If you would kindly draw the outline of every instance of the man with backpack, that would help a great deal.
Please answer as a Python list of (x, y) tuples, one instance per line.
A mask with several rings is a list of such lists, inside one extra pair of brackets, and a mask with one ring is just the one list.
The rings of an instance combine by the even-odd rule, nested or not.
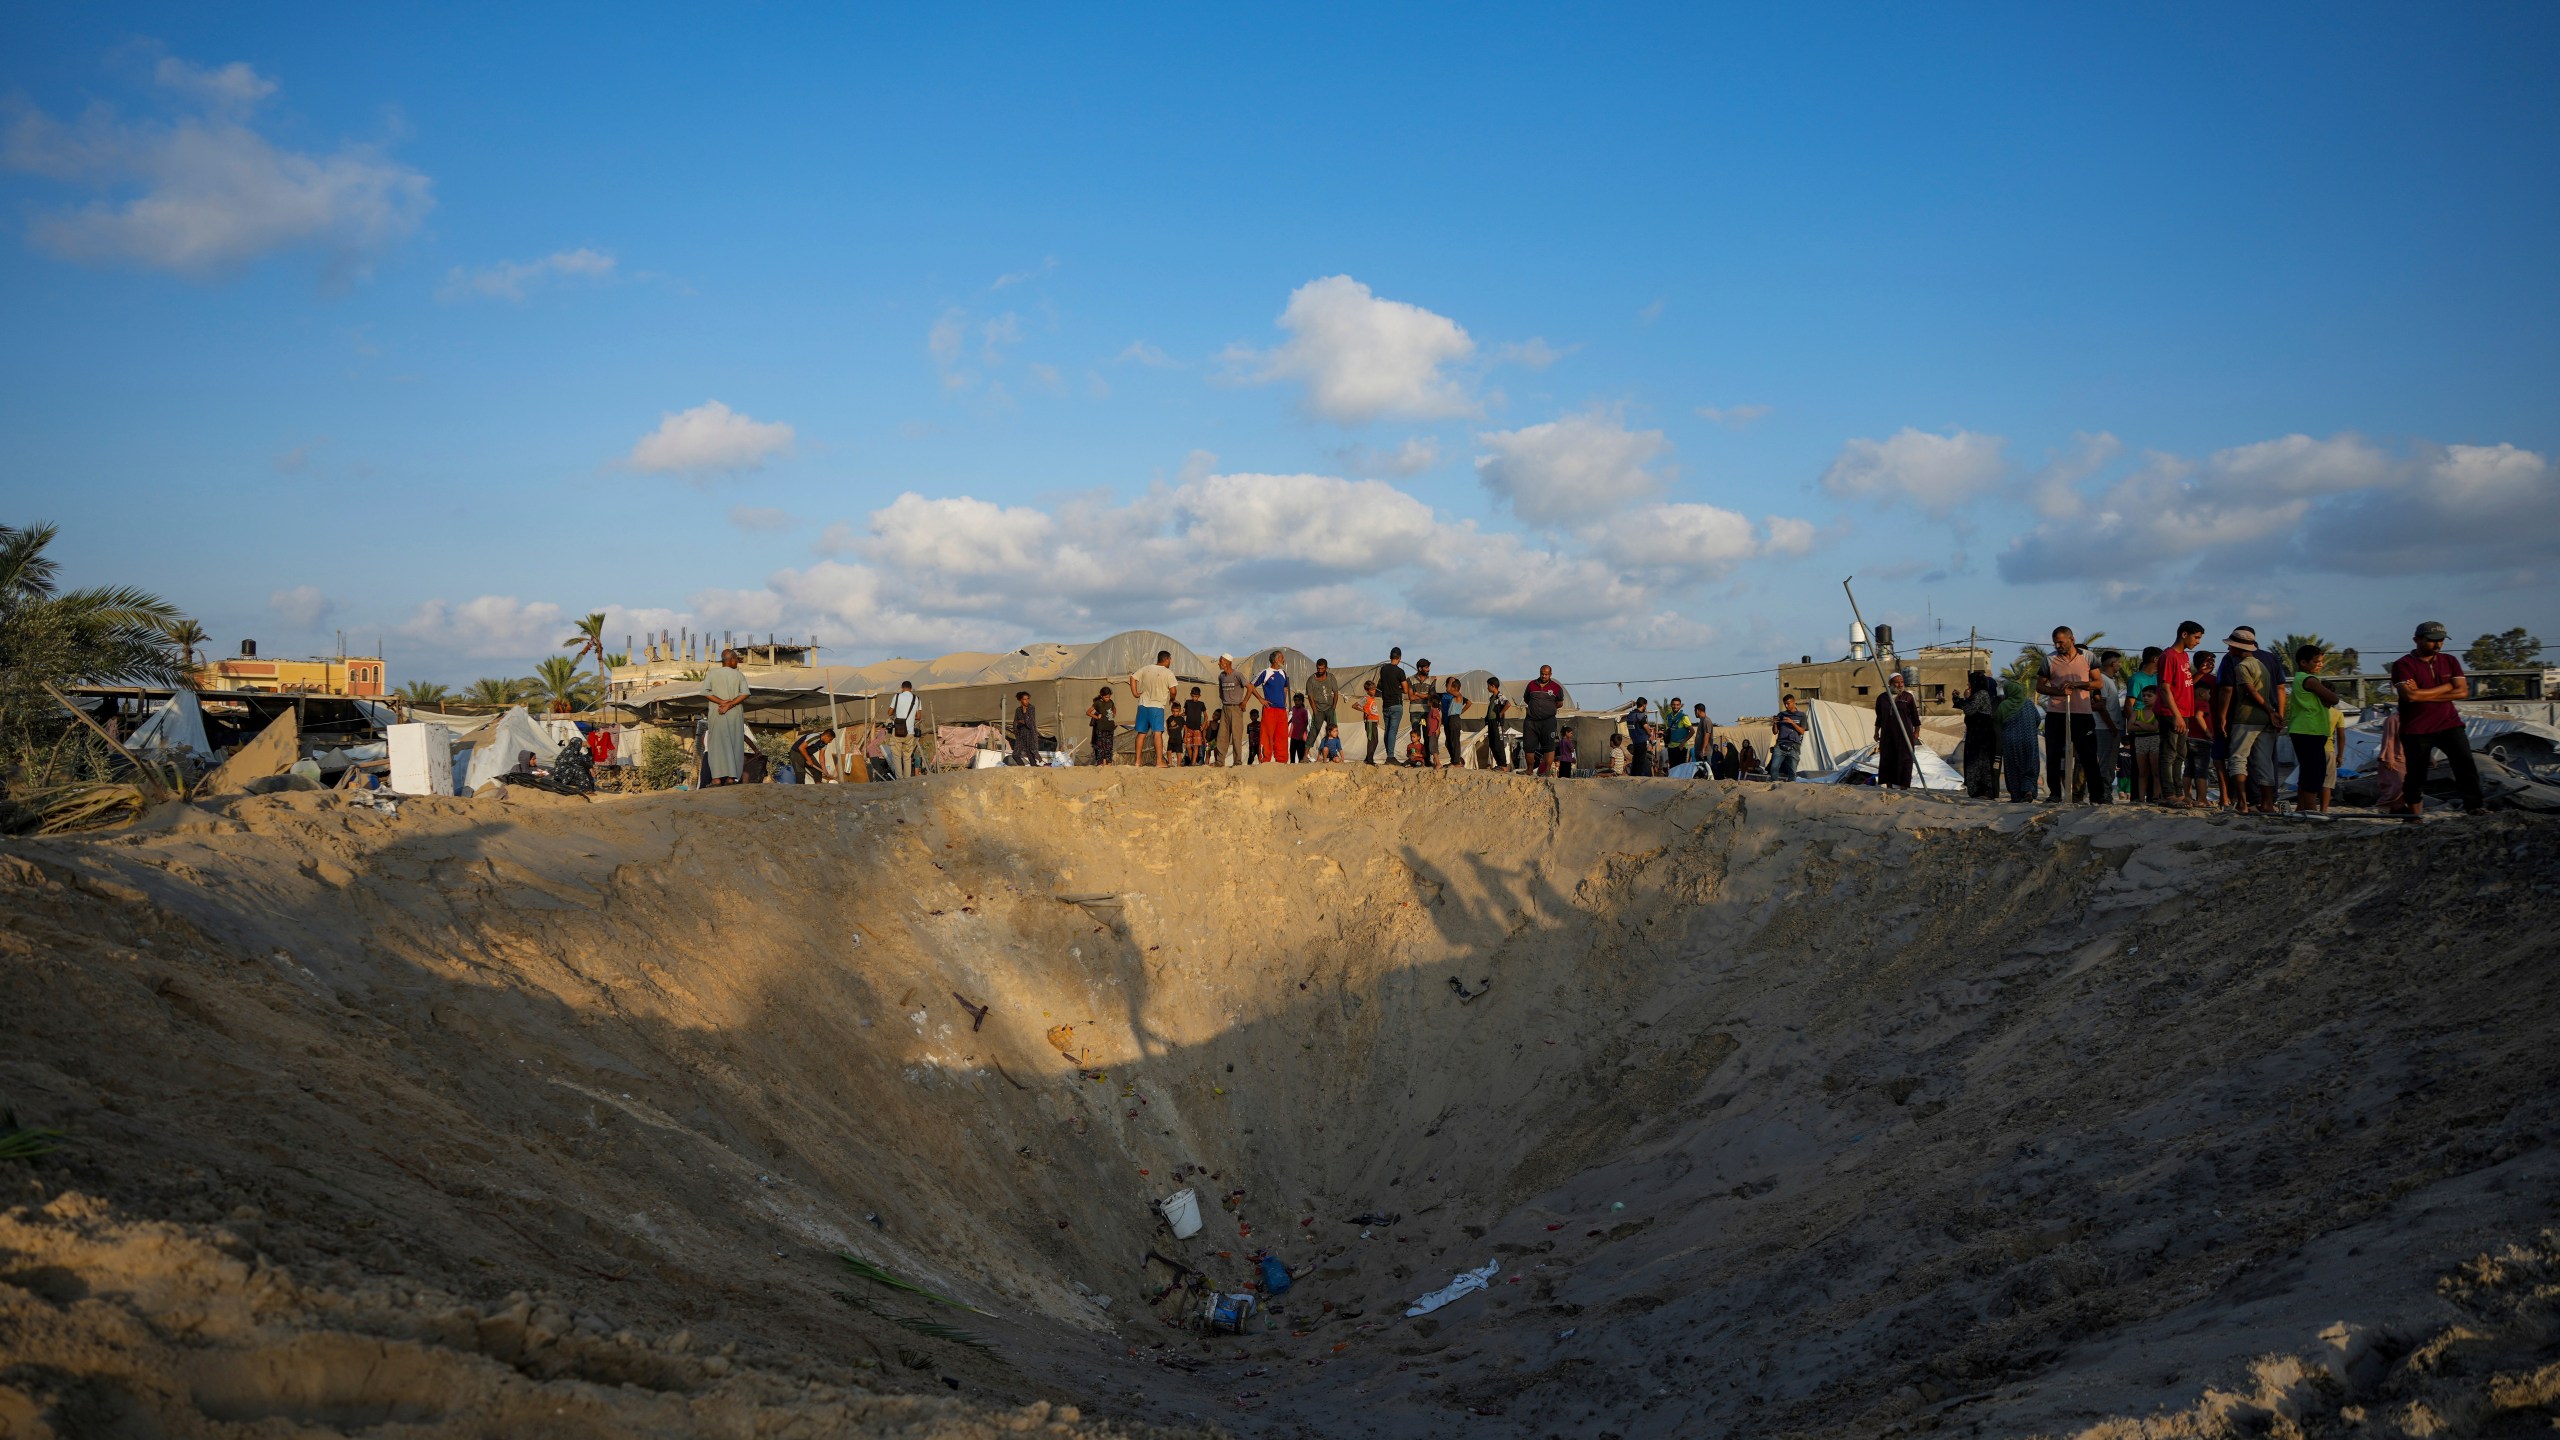
[(912, 681), (903, 681), (891, 704), (890, 737), (886, 747), (893, 775), (898, 778), (907, 778), (918, 771), (918, 741), (920, 734), (920, 701), (914, 690)]

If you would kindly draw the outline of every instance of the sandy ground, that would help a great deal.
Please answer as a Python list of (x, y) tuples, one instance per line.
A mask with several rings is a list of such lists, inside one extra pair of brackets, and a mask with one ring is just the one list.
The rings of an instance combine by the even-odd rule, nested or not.
[[(1291, 1435), (2542, 1434), (2560, 1413), (2560, 1155), (2554, 1154), (2560, 827), (2516, 817), (2400, 828), (1984, 805), (1833, 789), (1254, 768), (1239, 773), (971, 772), (895, 787), (781, 788), (587, 802), (534, 795), (407, 803), (395, 817), (326, 793), (172, 809), (122, 837), (0, 845), (0, 1099), (72, 1143), (0, 1178), (0, 1436), (951, 1435), (1176, 1431)], [(1162, 1257), (1238, 1285), (1266, 1245), (1299, 1272), (1267, 1330), (1207, 1340), (1166, 1323), (1184, 1302)], [(848, 1250), (987, 1313), (952, 1311), (854, 1277), (832, 1258)], [(1492, 1259), (1492, 1288), (1414, 1320), (1410, 1299)], [(1150, 1202), (1188, 1184), (1209, 1226), (1174, 1242)]]

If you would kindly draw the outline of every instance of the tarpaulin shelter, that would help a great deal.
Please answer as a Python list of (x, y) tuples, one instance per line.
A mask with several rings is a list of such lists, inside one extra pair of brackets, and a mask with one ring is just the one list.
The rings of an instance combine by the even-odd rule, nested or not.
[(190, 758), (209, 765), (216, 757), (206, 729), (201, 705), (194, 690), (175, 690), (168, 702), (150, 714), (125, 743), (133, 752), (165, 759)]
[[(1873, 708), (1817, 699), (1801, 703), (1807, 728), (1798, 763), (1802, 779), (1824, 783), (1848, 783), (1852, 775), (1875, 775), (1878, 770), (1876, 739), (1879, 720)], [(1913, 789), (1960, 792), (1965, 789), (1961, 775), (1915, 732)]]
[[(1962, 794), (1965, 789), (1963, 778), (1947, 761), (1925, 746), (1916, 746), (1914, 753), (1913, 789)], [(1876, 776), (1880, 772), (1876, 746), (1870, 745), (1851, 755), (1837, 768), (1828, 773), (1802, 777), (1815, 783), (1850, 784), (1852, 776)]]
[(523, 707), (508, 708), (482, 736), (478, 747), (470, 756), (464, 790), (474, 791), (514, 768), (524, 752), (532, 751), (536, 765), (547, 765), (559, 754), (559, 746)]

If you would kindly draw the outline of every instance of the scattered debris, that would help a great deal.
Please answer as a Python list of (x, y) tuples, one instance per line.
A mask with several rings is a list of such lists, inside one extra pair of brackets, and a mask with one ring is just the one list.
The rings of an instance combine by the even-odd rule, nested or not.
[(1441, 1308), (1469, 1294), (1488, 1288), (1499, 1267), (1497, 1258), (1474, 1270), (1456, 1274), (1449, 1285), (1418, 1298), (1404, 1313), (1409, 1318), (1424, 1315)]
[(991, 1009), (990, 1006), (975, 1004), (955, 991), (952, 996), (972, 1017), (971, 1032), (978, 1032)]

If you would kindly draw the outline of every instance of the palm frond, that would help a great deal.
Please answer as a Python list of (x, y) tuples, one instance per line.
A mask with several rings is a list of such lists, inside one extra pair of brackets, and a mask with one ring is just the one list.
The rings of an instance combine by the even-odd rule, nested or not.
[(938, 1305), (984, 1315), (990, 1313), (976, 1307), (944, 1296), (930, 1289), (899, 1278), (872, 1262), (851, 1253), (840, 1253), (837, 1258), (854, 1274), (879, 1285), (918, 1296)]
[(66, 1136), (61, 1130), (19, 1126), (13, 1113), (0, 1112), (0, 1159), (31, 1159), (58, 1150)]
[(848, 1306), (879, 1318), (906, 1330), (988, 1353), (994, 1353), (996, 1348), (993, 1343), (969, 1331), (940, 1321), (883, 1310), (859, 1296), (843, 1291), (835, 1291), (833, 1297)]
[(56, 590), (59, 564), (42, 553), (58, 535), (58, 526), (41, 522), (21, 528), (0, 525), (0, 603), (51, 598)]

